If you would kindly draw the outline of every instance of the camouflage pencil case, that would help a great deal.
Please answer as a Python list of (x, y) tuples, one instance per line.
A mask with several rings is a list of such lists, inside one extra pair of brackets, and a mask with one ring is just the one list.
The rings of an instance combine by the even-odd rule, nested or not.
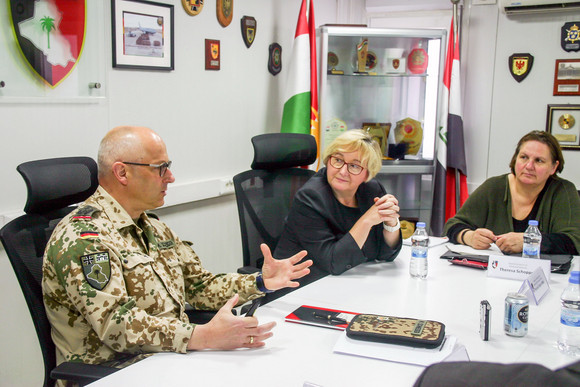
[(347, 336), (353, 339), (394, 344), (416, 347), (433, 348), (437, 347), (442, 344), (445, 336), (445, 325), (436, 321), (407, 318), (367, 314), (359, 314), (352, 319), (346, 330)]

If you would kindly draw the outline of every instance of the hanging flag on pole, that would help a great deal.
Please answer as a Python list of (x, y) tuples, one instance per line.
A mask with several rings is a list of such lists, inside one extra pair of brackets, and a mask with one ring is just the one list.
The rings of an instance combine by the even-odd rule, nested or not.
[(310, 116), (310, 132), (315, 138), (317, 145), (317, 170), (320, 163), (320, 136), (318, 112), (318, 89), (317, 72), (316, 30), (313, 1), (314, 0), (310, 0), (309, 15), (308, 21), (309, 27), (310, 55), (310, 87), (311, 93)]
[(316, 42), (313, 0), (310, 0), (309, 15), (307, 20), (307, 0), (302, 0), (302, 4), (300, 9), (293, 46), (284, 98), (284, 104), (281, 128), (281, 132), (312, 134), (319, 145), (318, 101), (317, 80), (316, 49)]
[(452, 19), (443, 80), (446, 91), (442, 105), (442, 120), (437, 139), (438, 143), (431, 225), (431, 233), (435, 235), (441, 235), (443, 231), (443, 226), (448, 219), (454, 216), (460, 207), (466, 201), (468, 194), (466, 179), (466, 168), (461, 101), (460, 70), (459, 34), (454, 26), (454, 19)]

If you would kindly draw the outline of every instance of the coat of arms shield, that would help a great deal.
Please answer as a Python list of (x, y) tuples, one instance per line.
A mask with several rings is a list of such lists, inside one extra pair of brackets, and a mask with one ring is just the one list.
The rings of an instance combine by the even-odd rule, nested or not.
[(50, 87), (54, 88), (64, 80), (72, 71), (78, 62), (83, 48), (86, 26), (86, 0), (9, 0), (12, 24), (17, 43), (24, 57), (34, 72), (40, 76)]

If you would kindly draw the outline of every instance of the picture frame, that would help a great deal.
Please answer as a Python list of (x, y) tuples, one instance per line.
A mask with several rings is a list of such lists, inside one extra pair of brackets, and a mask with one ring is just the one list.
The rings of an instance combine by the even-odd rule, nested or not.
[(111, 0), (112, 30), (112, 60), (114, 68), (139, 69), (169, 71), (174, 70), (174, 5), (140, 0)]
[(555, 63), (555, 68), (553, 94), (555, 96), (576, 96), (580, 95), (580, 59), (557, 59)]
[(548, 104), (546, 131), (552, 134), (558, 141), (563, 150), (580, 150), (580, 105), (576, 104)]

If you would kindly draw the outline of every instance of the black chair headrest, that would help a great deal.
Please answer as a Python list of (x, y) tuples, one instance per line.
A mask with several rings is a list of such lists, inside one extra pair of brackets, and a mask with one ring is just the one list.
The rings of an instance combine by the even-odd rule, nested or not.
[(91, 157), (65, 157), (33, 161), (20, 164), (17, 169), (24, 179), (26, 183), (28, 193), (24, 211), (29, 214), (34, 213), (45, 213), (81, 202), (90, 196), (98, 188), (97, 164)]
[(309, 134), (287, 133), (273, 133), (254, 136), (251, 140), (254, 148), (254, 158), (250, 168), (268, 170), (305, 166), (312, 164), (316, 160), (317, 154), (317, 145), (314, 137)]

